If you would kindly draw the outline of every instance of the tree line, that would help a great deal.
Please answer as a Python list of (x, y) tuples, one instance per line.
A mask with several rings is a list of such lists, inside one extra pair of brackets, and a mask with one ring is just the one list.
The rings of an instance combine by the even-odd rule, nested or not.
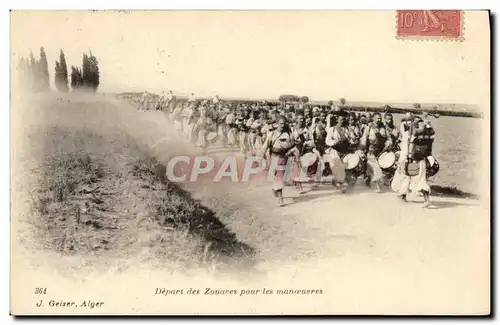
[[(60, 50), (59, 59), (55, 61), (54, 85), (57, 90), (63, 92), (68, 92), (70, 89), (74, 91), (91, 91), (96, 92), (99, 86), (100, 80), (99, 67), (99, 63), (96, 57), (89, 50), (89, 54), (83, 52), (82, 67), (71, 65), (71, 72), (68, 71), (68, 67), (64, 51)], [(23, 88), (35, 92), (42, 92), (50, 90), (50, 77), (46, 54), (44, 48), (41, 46), (38, 60), (30, 49), (29, 58), (20, 57), (18, 67), (18, 71), (20, 75), (20, 81)]]
[(283, 94), (278, 97), (278, 101), (283, 102), (295, 102), (308, 103), (309, 101), (309, 97), (307, 96), (300, 96), (289, 94)]

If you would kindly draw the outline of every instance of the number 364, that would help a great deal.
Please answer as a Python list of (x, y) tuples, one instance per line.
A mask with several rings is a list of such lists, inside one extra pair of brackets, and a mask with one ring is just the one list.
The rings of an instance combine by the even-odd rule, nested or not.
[(46, 295), (47, 293), (47, 288), (37, 287), (36, 289), (35, 287), (34, 294), (42, 295)]

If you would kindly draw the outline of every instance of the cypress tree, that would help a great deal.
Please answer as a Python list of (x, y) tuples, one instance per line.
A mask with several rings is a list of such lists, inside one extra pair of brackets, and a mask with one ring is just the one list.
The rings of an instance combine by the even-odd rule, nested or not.
[(91, 75), (90, 74), (91, 80), (91, 85), (94, 92), (96, 92), (100, 82), (100, 80), (98, 62), (97, 58), (93, 55), (91, 51), (90, 50), (90, 55), (89, 59)]
[(71, 87), (75, 92), (78, 88), (78, 79), (76, 67), (72, 66), (71, 67)]
[(71, 89), (72, 87), (73, 91), (77, 91), (82, 90), (83, 84), (84, 84), (83, 80), (82, 71), (79, 67), (71, 66)]
[(88, 55), (84, 53), (83, 55), (82, 64), (82, 70), (81, 72), (83, 84), (82, 86), (85, 88), (91, 88), (91, 81), (92, 77), (91, 66), (90, 61)]
[(48, 68), (47, 58), (43, 47), (41, 47), (40, 50), (39, 71), (39, 87), (41, 91), (46, 91), (50, 89), (49, 73)]
[(85, 85), (85, 81), (84, 81), (82, 68), (77, 67), (77, 74), (78, 88), (83, 88)]
[(61, 91), (61, 67), (58, 61), (56, 59), (55, 64), (55, 72), (54, 83), (57, 90)]
[(59, 77), (61, 85), (61, 89), (59, 90), (67, 92), (68, 90), (68, 72), (67, 65), (64, 53), (61, 48), (60, 55), (60, 59), (59, 63), (60, 69), (60, 77)]
[(36, 60), (31, 50), (30, 49), (29, 58), (29, 72), (28, 83), (29, 89), (30, 87), (32, 91), (37, 91), (38, 87), (38, 75), (39, 77), (38, 69), (38, 65)]

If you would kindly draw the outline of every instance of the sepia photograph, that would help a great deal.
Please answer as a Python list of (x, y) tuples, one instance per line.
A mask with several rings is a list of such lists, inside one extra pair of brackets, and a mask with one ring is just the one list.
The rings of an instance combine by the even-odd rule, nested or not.
[(10, 11), (10, 311), (12, 315), (487, 315), (491, 313), (490, 272), (490, 116), (490, 12), (481, 10), (20, 10)]

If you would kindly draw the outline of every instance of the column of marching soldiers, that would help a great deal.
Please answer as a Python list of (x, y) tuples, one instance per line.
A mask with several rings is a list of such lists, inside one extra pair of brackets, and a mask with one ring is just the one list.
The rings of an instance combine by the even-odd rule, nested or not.
[(296, 149), (294, 153), (303, 168), (307, 169), (308, 181), (317, 180), (318, 173), (324, 179), (331, 175), (331, 183), (343, 191), (353, 186), (359, 178), (369, 187), (374, 187), (377, 192), (381, 192), (384, 186), (390, 186), (398, 167), (405, 163), (403, 174), (411, 178), (418, 176), (419, 171), (411, 171), (419, 166), (417, 157), (423, 154), (425, 165), (420, 166), (425, 170), (425, 180), (437, 173), (440, 165), (432, 155), (432, 145), (434, 138), (434, 130), (425, 113), (422, 117), (409, 112), (397, 126), (390, 112), (374, 113), (347, 111), (343, 107), (334, 105), (323, 106), (299, 103), (243, 101), (234, 101), (222, 100), (217, 96), (210, 100), (197, 100), (192, 93), (187, 100), (178, 100), (170, 90), (168, 93), (155, 94), (147, 92), (136, 94), (122, 95), (140, 111), (162, 111), (174, 124), (177, 130), (206, 152), (215, 147), (248, 156), (259, 155), (269, 149), (267, 154), (272, 153), (274, 144), (283, 132), (289, 133)]

